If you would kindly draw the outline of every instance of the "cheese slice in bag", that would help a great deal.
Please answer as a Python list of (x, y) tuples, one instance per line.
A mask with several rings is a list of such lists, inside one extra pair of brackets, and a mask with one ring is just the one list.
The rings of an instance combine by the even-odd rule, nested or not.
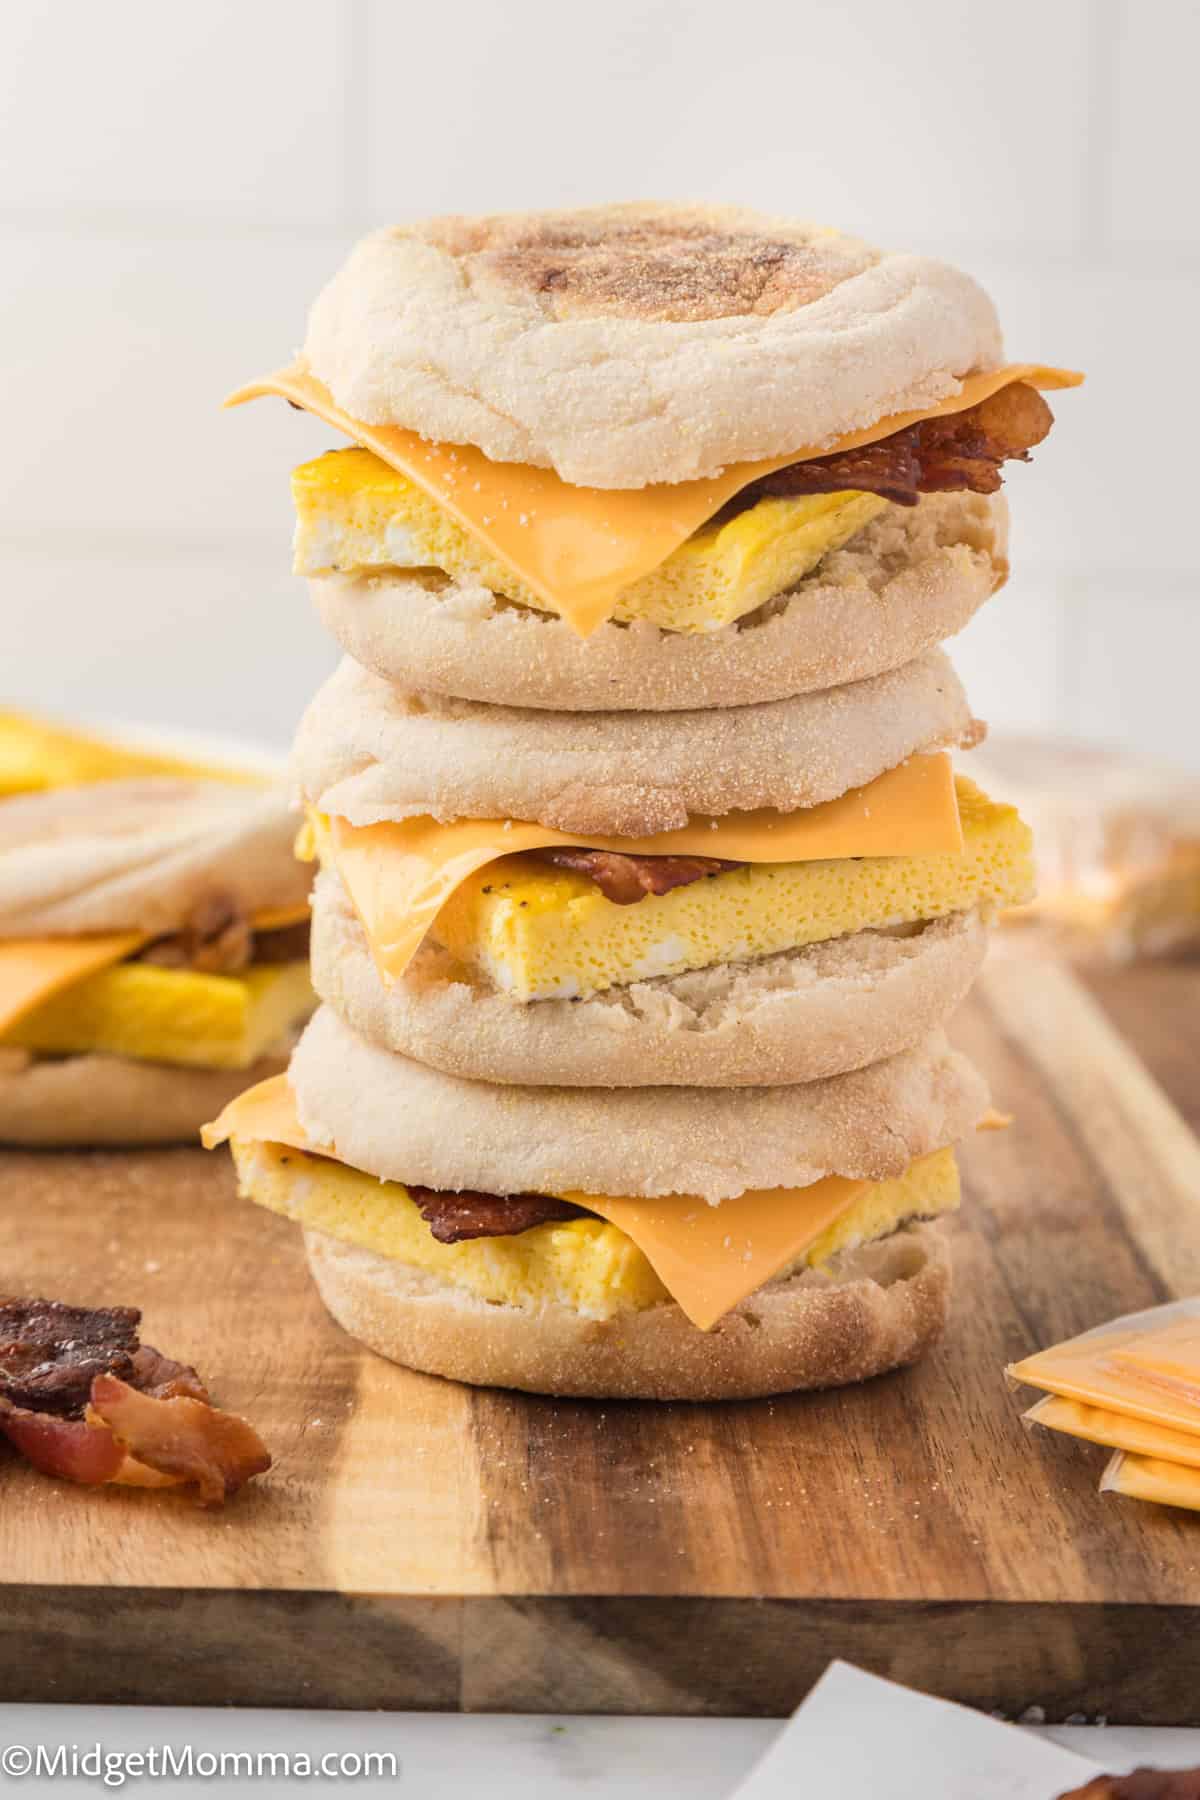
[(1200, 1469), (1119, 1450), (1114, 1453), (1101, 1478), (1100, 1492), (1117, 1494), (1192, 1511), (1200, 1511)]
[(1138, 1418), (1048, 1394), (1023, 1415), (1025, 1422), (1106, 1447), (1200, 1468), (1200, 1434), (1195, 1436)]
[(1194, 1436), (1200, 1436), (1200, 1317), (1191, 1317), (1151, 1329), (1090, 1333), (1038, 1353), (1008, 1368), (1008, 1377), (1068, 1399)]

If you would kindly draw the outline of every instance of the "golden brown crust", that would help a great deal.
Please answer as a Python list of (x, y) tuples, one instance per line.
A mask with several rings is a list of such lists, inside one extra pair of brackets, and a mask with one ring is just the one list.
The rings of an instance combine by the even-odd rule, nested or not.
[(807, 305), (832, 291), (841, 281), (870, 267), (878, 257), (863, 243), (810, 226), (771, 221), (731, 208), (634, 204), (596, 207), (583, 210), (433, 218), (415, 227), (416, 235), (456, 260), (472, 292), (536, 308), (548, 320), (600, 318), (688, 323), (735, 317), (766, 317)]
[(0, 1144), (37, 1148), (168, 1145), (198, 1140), (200, 1129), (246, 1088), (281, 1072), (287, 1067), (287, 1052), (265, 1056), (243, 1070), (215, 1070), (150, 1063), (103, 1055), (82, 1055), (59, 1058), (27, 1057), (23, 1051), (0, 1050)]
[(789, 811), (821, 803), (868, 782), (916, 752), (974, 741), (978, 730), (957, 677), (941, 651), (931, 651), (900, 669), (854, 684), (757, 706), (698, 711), (568, 713), (510, 708), (403, 692), (347, 659), (318, 693), (301, 722), (291, 759), (294, 779), (307, 802), (360, 826), (426, 814), (439, 818), (519, 819), (588, 835), (643, 836), (682, 826), (692, 816), (766, 807)]
[(944, 264), (911, 254), (883, 252), (824, 227), (729, 207), (640, 204), (563, 213), (439, 219), (378, 231), (360, 243), (311, 309), (305, 362), (347, 412), (366, 423), (408, 426), (431, 440), (477, 444), (492, 460), (552, 467), (569, 483), (620, 489), (713, 475), (730, 463), (816, 449), (895, 412), (924, 408), (958, 392), (963, 375), (998, 365), (1003, 347), (993, 307), (976, 283)]
[(942, 1234), (933, 1225), (914, 1225), (836, 1259), (830, 1276), (812, 1272), (764, 1286), (707, 1333), (696, 1329), (673, 1302), (595, 1322), (555, 1303), (532, 1310), (488, 1303), (423, 1272), (309, 1229), (303, 1234), (310, 1268), (327, 1308), (347, 1331), (380, 1354), (412, 1368), (466, 1382), (563, 1396), (694, 1401), (742, 1399), (860, 1381), (915, 1361), (937, 1340), (946, 1319), (950, 1277), (949, 1252)]
[(313, 978), (317, 992), (369, 1041), (455, 1075), (487, 1082), (595, 1086), (688, 1085), (714, 1087), (774, 1085), (811, 1081), (896, 1055), (945, 1022), (964, 996), (984, 957), (987, 933), (978, 914), (958, 914), (903, 934), (867, 931), (742, 965), (713, 968), (609, 990), (584, 1001), (548, 1000), (522, 1005), (474, 980), (437, 947), (427, 942), (402, 980), (386, 987), (376, 969), (365, 935), (335, 874), (327, 870), (315, 886), (312, 940)]
[(892, 506), (794, 587), (744, 619), (713, 633), (686, 633), (608, 622), (585, 640), (563, 620), (498, 598), (487, 590), (424, 571), (330, 576), (309, 583), (320, 617), (347, 654), (382, 678), (428, 692), (507, 706), (569, 711), (664, 711), (753, 705), (862, 680), (902, 666), (961, 630), (1005, 577), (1008, 508), (1002, 496), (943, 494), (924, 497), (915, 509)]

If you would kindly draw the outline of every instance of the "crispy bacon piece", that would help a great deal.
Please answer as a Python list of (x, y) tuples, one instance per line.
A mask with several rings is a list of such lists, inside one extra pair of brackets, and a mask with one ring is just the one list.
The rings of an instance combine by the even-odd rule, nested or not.
[(195, 1483), (200, 1505), (219, 1506), (249, 1479), (270, 1469), (272, 1459), (252, 1426), (240, 1416), (214, 1408), (203, 1399), (184, 1394), (161, 1397), (145, 1393), (112, 1375), (101, 1375), (93, 1382), (87, 1426), (107, 1431), (132, 1462), (176, 1481)]
[(447, 1244), (486, 1237), (517, 1235), (543, 1223), (584, 1216), (583, 1209), (556, 1198), (533, 1194), (499, 1196), (473, 1191), (441, 1191), (408, 1184), (407, 1189), (437, 1241)]
[[(133, 1356), (133, 1373), (127, 1378), (135, 1389), (152, 1397), (164, 1399), (186, 1396), (207, 1402), (210, 1394), (194, 1368), (166, 1357), (149, 1345), (139, 1345)], [(89, 1397), (94, 1400), (94, 1391)]]
[(900, 505), (915, 506), (922, 493), (967, 489), (992, 494), (1002, 485), (1001, 464), (1010, 459), (1029, 461), (1029, 450), (1044, 439), (1053, 422), (1053, 412), (1038, 391), (1024, 383), (1012, 383), (975, 406), (958, 413), (926, 419), (869, 445), (791, 465), (759, 480), (740, 492), (734, 504), (740, 510), (767, 496), (807, 495), (850, 490), (876, 493)]
[(532, 853), (539, 860), (583, 874), (595, 882), (606, 899), (618, 905), (634, 904), (649, 895), (659, 895), (717, 873), (742, 866), (739, 862), (707, 857), (676, 855), (634, 855), (582, 848), (564, 847), (543, 849)]
[(1200, 1769), (1172, 1771), (1143, 1768), (1122, 1776), (1102, 1775), (1068, 1794), (1061, 1796), (1059, 1800), (1200, 1800)]
[(254, 934), (250, 960), (256, 964), (276, 964), (308, 960), (310, 944), (310, 923), (306, 920), (290, 926)]
[(185, 968), (205, 973), (232, 974), (244, 969), (251, 962), (254, 936), (250, 923), (231, 896), (221, 893), (210, 893), (195, 903), (180, 931), (156, 940), (141, 951), (138, 960), (169, 968)]
[(248, 1479), (269, 1469), (272, 1458), (247, 1421), (211, 1406), (207, 1389), (196, 1371), (137, 1341), (141, 1313), (131, 1308), (85, 1309), (42, 1300), (0, 1300), (0, 1431), (39, 1471), (85, 1484), (160, 1486), (194, 1482), (202, 1505), (219, 1505)]
[(0, 1401), (0, 1431), (39, 1473), (68, 1479), (84, 1485), (100, 1485), (115, 1481), (125, 1460), (125, 1451), (109, 1431), (92, 1429), (84, 1420), (71, 1419), (12, 1406), (8, 1401)]
[(13, 1406), (31, 1408), (41, 1413), (78, 1416), (86, 1403), (94, 1376), (111, 1371), (128, 1380), (132, 1375), (140, 1314), (132, 1308), (84, 1309), (55, 1302), (0, 1299), (0, 1398)]
[(168, 968), (186, 968), (206, 973), (235, 974), (250, 964), (274, 964), (308, 960), (310, 927), (307, 920), (289, 926), (256, 933), (230, 903), (212, 897), (195, 910), (183, 931), (158, 939), (143, 949), (135, 959)]

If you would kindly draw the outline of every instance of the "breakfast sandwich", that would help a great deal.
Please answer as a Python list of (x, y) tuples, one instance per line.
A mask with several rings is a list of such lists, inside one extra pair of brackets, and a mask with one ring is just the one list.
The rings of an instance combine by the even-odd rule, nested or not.
[(205, 1120), (248, 1084), (283, 1068), (295, 1036), (315, 1005), (307, 970), (309, 873), (291, 854), (295, 825), (281, 791), (173, 776), (141, 776), (13, 794), (0, 805), (0, 1142), (30, 1146), (173, 1143), (194, 1139)]
[(311, 1270), (334, 1317), (386, 1357), (440, 1375), (554, 1394), (714, 1400), (856, 1381), (919, 1357), (944, 1320), (949, 1263), (936, 1221), (959, 1204), (954, 1145), (989, 1118), (984, 1082), (942, 1034), (982, 962), (991, 914), (1029, 897), (1033, 856), (1026, 826), (951, 764), (984, 735), (941, 648), (1007, 577), (1006, 463), (1026, 459), (1053, 422), (1043, 394), (1080, 378), (1042, 365), (1005, 363), (992, 303), (966, 275), (922, 257), (882, 252), (837, 232), (729, 208), (636, 205), (560, 214), (437, 219), (378, 232), (360, 244), (314, 305), (301, 358), (232, 397), (281, 396), (351, 440), (294, 472), (295, 562), (346, 659), (309, 706), (293, 746), (292, 781), (305, 811), (299, 853), (314, 861), (312, 980), (322, 1003), (283, 1076), (239, 1095), (205, 1137), (231, 1146), (245, 1196), (300, 1223)]
[(509, 705), (605, 711), (742, 706), (855, 681), (901, 666), (961, 629), (1007, 576), (1007, 530), (1001, 470), (1043, 440), (1053, 418), (1040, 390), (1073, 384), (1070, 372), (1003, 361), (1000, 331), (988, 296), (963, 273), (921, 256), (884, 252), (835, 231), (730, 207), (627, 205), (564, 213), (439, 218), (381, 231), (364, 239), (316, 302), (300, 360), (231, 397), (281, 394), (353, 440), (295, 471), (295, 571), (309, 577), (319, 612), (344, 649), (367, 668), (410, 689)]
[(977, 1071), (935, 1031), (910, 1050), (867, 1069), (798, 1087), (631, 1089), (504, 1087), (456, 1078), (371, 1044), (324, 1006), (303, 1035), (287, 1075), (244, 1093), (204, 1135), (210, 1145), (230, 1140), (244, 1193), (303, 1226), (309, 1264), (328, 1308), (347, 1330), (377, 1351), (411, 1367), (468, 1382), (566, 1395), (708, 1401), (854, 1382), (917, 1359), (944, 1325), (949, 1259), (935, 1221), (959, 1204), (954, 1143), (987, 1119), (987, 1091)]
[(955, 674), (936, 650), (901, 669), (847, 687), (741, 709), (578, 716), (410, 696), (347, 661), (318, 694), (297, 732), (292, 771), (309, 811), (308, 845), (322, 865), (313, 900), (313, 979), (319, 994), (371, 1041), (458, 1075), (494, 1082), (563, 1085), (719, 1087), (803, 1082), (853, 1069), (908, 1048), (953, 1012), (981, 964), (992, 909), (1027, 898), (1032, 881), (1030, 836), (1017, 815), (953, 772), (946, 747), (973, 741), (978, 732)]

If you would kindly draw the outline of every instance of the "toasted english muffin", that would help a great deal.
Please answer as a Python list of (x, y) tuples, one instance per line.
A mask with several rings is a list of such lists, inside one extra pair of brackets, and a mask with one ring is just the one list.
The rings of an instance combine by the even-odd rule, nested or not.
[(217, 891), (243, 916), (303, 909), (312, 873), (291, 854), (296, 825), (283, 788), (261, 789), (172, 776), (143, 776), (17, 795), (0, 805), (0, 939), (134, 930), (157, 936), (183, 926), (197, 900)]
[(903, 932), (867, 930), (760, 959), (615, 987), (583, 1000), (553, 999), (521, 1004), (471, 973), (433, 942), (424, 945), (402, 980), (385, 985), (372, 957), (369, 944), (335, 873), (326, 870), (315, 885), (312, 937), (313, 983), (319, 995), (368, 1041), (456, 1076), (500, 1084), (619, 1087), (663, 1086), (740, 1087), (808, 1082), (876, 1062), (911, 1047), (948, 1018), (964, 997), (985, 957), (987, 933), (979, 912), (958, 913)]
[(755, 1189), (802, 1187), (831, 1174), (882, 1181), (900, 1175), (915, 1159), (954, 1142), (976, 1126), (988, 1107), (986, 1085), (970, 1063), (936, 1030), (910, 1050), (867, 1068), (798, 1086), (731, 1088), (646, 1087), (615, 1089), (504, 1086), (463, 1080), (367, 1042), (327, 1005), (309, 1023), (293, 1055), (289, 1076), (300, 1121), (314, 1151), (335, 1143), (339, 1159), (376, 1177), (439, 1189), (499, 1193), (659, 1195), (684, 1192), (715, 1202)]
[(405, 426), (434, 441), (476, 444), (492, 460), (554, 468), (568, 483), (628, 489), (713, 475), (729, 463), (824, 447), (842, 434), (955, 394), (964, 375), (998, 365), (1003, 347), (993, 305), (973, 280), (947, 265), (916, 255), (881, 251), (827, 227), (776, 218), (737, 207), (637, 203), (567, 212), (433, 218), (376, 232), (361, 242), (312, 308), (304, 351), (306, 363), (348, 413), (368, 423)]
[(961, 630), (1005, 578), (1009, 512), (1003, 495), (926, 494), (914, 509), (893, 505), (795, 586), (754, 612), (714, 632), (675, 632), (642, 623), (605, 623), (584, 639), (564, 619), (507, 601), (481, 585), (451, 579), (433, 571), (388, 570), (324, 576), (309, 583), (316, 610), (345, 653), (383, 679), (420, 691), (507, 706), (570, 711), (665, 711), (754, 705), (862, 680), (904, 665)]
[(839, 1254), (826, 1271), (809, 1270), (774, 1280), (755, 1292), (708, 1331), (697, 1331), (678, 1305), (669, 1302), (597, 1322), (562, 1304), (545, 1303), (536, 1310), (489, 1302), (423, 1271), (309, 1228), (303, 1233), (309, 1266), (326, 1308), (345, 1329), (376, 1352), (411, 1368), (469, 1383), (566, 1396), (632, 1399), (710, 1401), (747, 1398), (854, 1383), (916, 1361), (931, 1347), (945, 1326), (950, 1286), (950, 1257), (944, 1238), (934, 1225), (911, 1224), (889, 1236)]
[(28, 1148), (109, 1147), (145, 1147), (198, 1141), (201, 1127), (246, 1088), (283, 1071), (288, 1061), (287, 1047), (241, 1070), (175, 1066), (97, 1054), (50, 1058), (34, 1057), (0, 1046), (0, 1144)]
[(700, 711), (579, 714), (489, 706), (402, 691), (347, 659), (320, 690), (301, 721), (292, 754), (292, 776), (308, 804), (361, 825), (412, 817), (518, 819), (569, 832), (630, 837), (648, 836), (684, 825), (689, 817), (771, 806), (785, 812), (816, 805), (872, 780), (916, 752), (976, 741), (979, 734), (957, 677), (943, 653), (932, 651), (895, 671), (843, 687), (751, 707)]

